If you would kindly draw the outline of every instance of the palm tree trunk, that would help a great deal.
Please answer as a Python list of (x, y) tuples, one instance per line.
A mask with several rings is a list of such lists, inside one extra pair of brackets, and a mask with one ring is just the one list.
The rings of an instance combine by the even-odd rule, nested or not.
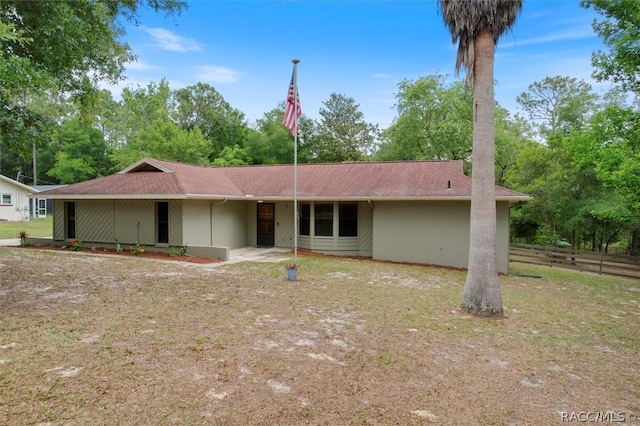
[(490, 316), (502, 316), (503, 312), (500, 289), (497, 274), (496, 235), (495, 165), (494, 92), (494, 37), (491, 29), (485, 28), (478, 33), (475, 39), (474, 92), (473, 154), (472, 171), (472, 193), (470, 217), (470, 245), (468, 270), (461, 308), (475, 315)]

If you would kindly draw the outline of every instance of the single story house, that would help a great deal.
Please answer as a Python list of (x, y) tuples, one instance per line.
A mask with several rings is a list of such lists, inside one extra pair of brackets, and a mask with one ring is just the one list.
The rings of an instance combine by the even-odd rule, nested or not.
[[(220, 167), (197, 166), (149, 158), (144, 158), (115, 174), (47, 191), (37, 196), (54, 199), (53, 239), (58, 242), (76, 238), (86, 245), (139, 244), (147, 249), (165, 251), (173, 247), (187, 246), (189, 254), (228, 259), (230, 249), (251, 246), (293, 247), (295, 229), (299, 248), (325, 253), (364, 256), (383, 260), (440, 265), (465, 268), (468, 262), (471, 179), (463, 174), (463, 161), (352, 162), (329, 164), (298, 164), (297, 171), (298, 222), (294, 222), (294, 165), (263, 165)], [(498, 270), (507, 273), (509, 241), (509, 204), (528, 200), (530, 196), (496, 186)]]
[(0, 174), (0, 221), (25, 221), (29, 220), (30, 204), (29, 194), (37, 192), (34, 188)]

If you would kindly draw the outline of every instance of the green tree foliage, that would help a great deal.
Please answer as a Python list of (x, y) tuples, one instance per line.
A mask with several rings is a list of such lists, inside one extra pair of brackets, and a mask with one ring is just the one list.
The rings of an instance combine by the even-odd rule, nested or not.
[(523, 151), (517, 161), (510, 183), (514, 187), (535, 197), (513, 219), (527, 230), (526, 238), (542, 244), (551, 244), (562, 238), (569, 238), (575, 243), (578, 238), (577, 229), (585, 230), (588, 214), (583, 207), (597, 191), (598, 184), (594, 177), (593, 162), (578, 154), (587, 152), (581, 133), (589, 124), (596, 105), (597, 98), (588, 84), (583, 81), (566, 77), (557, 76), (546, 78), (529, 86), (529, 92), (522, 93), (516, 99), (538, 131), (538, 137), (542, 145), (533, 145)]
[[(57, 124), (69, 111), (68, 104), (61, 94), (51, 90), (44, 90), (32, 93), (26, 92), (12, 103), (4, 103), (0, 96), (0, 163), (3, 174), (12, 175), (19, 173), (30, 176), (29, 184), (36, 182), (44, 178), (47, 181), (46, 172), (53, 164), (57, 149), (52, 144)], [(37, 165), (34, 177), (33, 166), (33, 159), (34, 149), (37, 157)]]
[(609, 203), (612, 211), (609, 215), (609, 222), (617, 222), (630, 231), (632, 235), (629, 246), (631, 254), (638, 255), (638, 251), (640, 227), (640, 110), (618, 105), (609, 105), (595, 116), (590, 130), (586, 137), (592, 141), (594, 162), (596, 166), (596, 172), (599, 179), (609, 193), (616, 193), (621, 207)]
[(496, 184), (503, 186), (509, 186), (507, 177), (518, 158), (519, 153), (524, 149), (533, 138), (531, 125), (520, 117), (513, 118), (506, 109), (502, 108), (497, 105), (495, 112), (495, 146), (496, 150), (495, 157), (495, 172)]
[(186, 6), (186, 2), (175, 0), (149, 0), (145, 2), (134, 0), (116, 0), (105, 2), (98, 2), (91, 0), (60, 0), (56, 1), (40, 0), (5, 0), (0, 3), (0, 22), (5, 26), (11, 26), (19, 36), (28, 36), (28, 43), (23, 37), (3, 38), (3, 53), (22, 65), (21, 69), (28, 77), (23, 81), (9, 80), (2, 90), (22, 90), (26, 88), (25, 81), (39, 73), (48, 76), (62, 91), (79, 94), (94, 88), (97, 81), (104, 80), (116, 82), (123, 72), (125, 63), (135, 58), (129, 46), (120, 41), (125, 32), (121, 18), (137, 23), (139, 9), (143, 4), (157, 11), (164, 11), (169, 14), (180, 13)]
[(328, 162), (359, 161), (369, 158), (375, 147), (379, 133), (377, 126), (367, 123), (364, 118), (364, 114), (359, 110), (359, 106), (353, 98), (340, 94), (332, 93), (327, 101), (322, 102), (324, 106), (319, 112), (321, 119), (315, 124), (315, 132), (308, 140), (307, 146), (313, 162)]
[(605, 19), (600, 21), (596, 20), (593, 24), (593, 29), (602, 39), (605, 45), (610, 48), (609, 52), (597, 51), (592, 53), (592, 64), (596, 69), (593, 75), (598, 81), (609, 80), (622, 85), (626, 89), (640, 94), (640, 3), (636, 0), (582, 0), (580, 4), (585, 8), (592, 8), (597, 12), (604, 15)]
[[(96, 99), (96, 86), (101, 81), (117, 82), (123, 72), (125, 63), (134, 58), (130, 47), (121, 41), (124, 31), (124, 19), (138, 23), (139, 8), (146, 7), (169, 14), (179, 14), (186, 6), (186, 2), (179, 0), (115, 0), (111, 1), (77, 0), (29, 0), (5, 0), (0, 3), (0, 126), (3, 130), (0, 142), (0, 166), (12, 171), (30, 169), (34, 164), (25, 165), (26, 159), (31, 157), (34, 145), (38, 150), (47, 148), (52, 136), (52, 127), (49, 115), (43, 113), (41, 105), (30, 101), (44, 93), (59, 93), (69, 99), (76, 100), (81, 108), (80, 115), (86, 118), (86, 111)], [(52, 161), (54, 157), (49, 149), (44, 156)], [(39, 166), (37, 174), (41, 176), (43, 168)]]
[[(284, 101), (277, 107), (265, 113), (260, 119), (256, 120), (255, 127), (250, 133), (246, 147), (249, 155), (253, 160), (254, 164), (290, 164), (294, 162), (294, 140), (291, 136), (290, 130), (282, 124), (284, 112)], [(303, 138), (301, 129), (301, 135), (299, 135), (299, 143)], [(303, 128), (302, 123), (304, 116), (300, 120), (300, 127)]]
[[(377, 160), (465, 160), (465, 172), (471, 171), (473, 120), (473, 97), (462, 81), (447, 83), (444, 75), (435, 74), (413, 80), (404, 80), (398, 86), (396, 109), (398, 114), (391, 126), (383, 132), (383, 141), (373, 157)], [(514, 164), (516, 155), (531, 132), (528, 125), (521, 119), (512, 119), (507, 110), (496, 106), (495, 127), (496, 161), (496, 183), (505, 185), (507, 170)]]
[(548, 137), (553, 132), (567, 133), (574, 129), (580, 129), (585, 126), (596, 107), (598, 97), (593, 93), (590, 85), (582, 80), (566, 77), (557, 76), (553, 77), (547, 77), (541, 81), (535, 82), (529, 86), (529, 91), (518, 95), (516, 100), (532, 122), (536, 123), (540, 134), (543, 139)]
[(241, 147), (246, 145), (248, 130), (243, 113), (232, 107), (212, 86), (202, 83), (177, 90), (173, 94), (175, 106), (174, 118), (181, 127), (186, 130), (199, 129), (206, 139), (212, 143), (210, 160), (213, 160), (227, 145), (232, 149), (237, 145)]
[(114, 152), (113, 161), (117, 168), (121, 169), (144, 157), (150, 157), (201, 165), (209, 165), (209, 155), (210, 145), (198, 128), (189, 131), (182, 128), (177, 124), (166, 117), (153, 120), (142, 126), (136, 136), (128, 140), (127, 145)]
[(64, 184), (69, 184), (105, 175), (111, 170), (111, 164), (109, 158), (109, 150), (102, 133), (96, 128), (85, 126), (77, 118), (64, 122), (57, 132), (55, 144), (61, 149), (55, 154), (55, 164), (48, 170), (47, 175)]
[(114, 100), (110, 91), (104, 90), (97, 92), (96, 97), (96, 102), (94, 103), (90, 113), (92, 117), (91, 122), (102, 132), (109, 147), (114, 150), (126, 145), (127, 139), (130, 133), (127, 127), (127, 120), (130, 118), (124, 106), (125, 99), (131, 101), (131, 88), (123, 90), (122, 94), (123, 100), (119, 102)]
[[(597, 250), (608, 250), (611, 244), (622, 241), (632, 253), (637, 254), (640, 178), (639, 156), (640, 116), (635, 108), (625, 105), (625, 97), (617, 90), (603, 97), (604, 103), (595, 104), (595, 97), (588, 90), (568, 90), (575, 87), (575, 80), (554, 78), (555, 82), (562, 81), (569, 87), (556, 87), (555, 93), (565, 93), (564, 97), (558, 95), (555, 102), (550, 102), (545, 122), (548, 129), (542, 144), (534, 143), (519, 153), (514, 168), (506, 175), (509, 185), (519, 190), (533, 195), (533, 200), (516, 210), (512, 216), (514, 227), (512, 235), (530, 242), (552, 244), (560, 239), (569, 240), (575, 247)], [(552, 117), (562, 117), (552, 108), (561, 109), (563, 105), (577, 105), (586, 99), (593, 102), (589, 108), (582, 109), (582, 115), (572, 111), (563, 130), (557, 130), (558, 126), (548, 124)]]
[(203, 165), (211, 163), (211, 158), (215, 158), (212, 151), (216, 145), (212, 140), (207, 139), (197, 121), (187, 124), (183, 119), (182, 123), (173, 117), (180, 117), (175, 108), (177, 102), (166, 80), (161, 80), (160, 83), (151, 83), (145, 88), (124, 88), (122, 95), (122, 102), (114, 104), (110, 97), (103, 98), (103, 103), (113, 109), (110, 113), (101, 117), (101, 125), (106, 128), (110, 146), (115, 148), (113, 152), (113, 162), (117, 168), (123, 168), (143, 157), (152, 157)]
[(225, 166), (246, 165), (251, 164), (251, 160), (246, 151), (238, 145), (234, 145), (233, 147), (229, 146), (226, 146), (215, 160), (214, 159), (213, 165), (218, 166)]
[(396, 110), (397, 108), (397, 117), (389, 128), (384, 131), (385, 142), (381, 144), (375, 158), (381, 160), (452, 160), (457, 159), (470, 160), (473, 125), (472, 118), (473, 95), (471, 91), (467, 90), (461, 81), (447, 85), (445, 76), (436, 74), (414, 80), (403, 80), (398, 86)]

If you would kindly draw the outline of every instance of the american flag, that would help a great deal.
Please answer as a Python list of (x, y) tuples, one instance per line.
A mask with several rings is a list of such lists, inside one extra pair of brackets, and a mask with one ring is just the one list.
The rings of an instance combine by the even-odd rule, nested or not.
[(290, 129), (292, 135), (300, 134), (300, 130), (298, 120), (301, 115), (300, 101), (295, 82), (295, 68), (292, 77), (288, 92), (286, 106), (283, 120), (283, 124)]

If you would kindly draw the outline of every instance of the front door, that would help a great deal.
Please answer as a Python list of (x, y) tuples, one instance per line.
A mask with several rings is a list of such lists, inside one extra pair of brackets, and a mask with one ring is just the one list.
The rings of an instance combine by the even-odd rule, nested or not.
[(274, 246), (274, 203), (257, 203), (257, 246), (270, 247)]

